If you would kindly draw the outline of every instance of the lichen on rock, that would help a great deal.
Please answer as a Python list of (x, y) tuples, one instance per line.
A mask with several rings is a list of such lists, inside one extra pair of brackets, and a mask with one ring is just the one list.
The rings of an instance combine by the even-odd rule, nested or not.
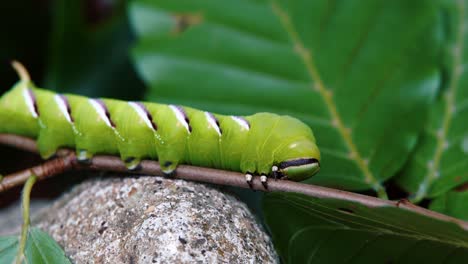
[(122, 177), (90, 180), (76, 187), (69, 193), (60, 199), (49, 209), (36, 219), (38, 226), (48, 233), (64, 248), (66, 253), (74, 263), (277, 263), (278, 259), (270, 239), (244, 204), (233, 197), (207, 185), (158, 177)]

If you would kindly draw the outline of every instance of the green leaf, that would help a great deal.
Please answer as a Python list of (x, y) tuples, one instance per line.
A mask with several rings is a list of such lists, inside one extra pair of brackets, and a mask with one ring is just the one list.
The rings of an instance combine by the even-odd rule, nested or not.
[[(30, 228), (26, 242), (26, 245), (24, 254), (27, 260), (26, 263), (43, 264), (41, 263), (50, 264), (64, 264), (71, 263), (60, 246), (46, 233), (37, 228)], [(19, 240), (17, 236), (8, 236), (4, 237), (0, 237), (0, 263), (13, 263), (16, 258), (17, 254)]]
[(120, 0), (103, 3), (101, 9), (108, 10), (109, 14), (102, 14), (103, 18), (99, 23), (91, 21), (89, 12), (94, 8), (94, 12), (99, 12), (99, 6), (89, 7), (95, 0), (86, 4), (86, 1), (68, 1), (54, 1), (54, 18), (48, 69), (46, 77), (45, 87), (62, 92), (76, 93), (93, 97), (111, 97), (132, 100), (141, 99), (144, 87), (138, 78), (130, 62), (128, 52), (132, 38), (126, 15), (126, 0)]
[(13, 263), (14, 259), (15, 259), (18, 248), (18, 237), (16, 236), (2, 236), (4, 237), (0, 237), (0, 263)]
[(450, 191), (438, 197), (432, 201), (429, 208), (432, 210), (442, 213), (468, 221), (468, 191)]
[(29, 231), (28, 239), (27, 239), (25, 251), (25, 255), (29, 263), (33, 263), (37, 264), (42, 263), (47, 263), (54, 264), (52, 263), (62, 264), (71, 263), (65, 255), (65, 254), (61, 247), (46, 233), (37, 228), (31, 228)]
[(431, 110), (430, 121), (426, 124), (424, 133), (411, 160), (405, 168), (404, 172), (398, 180), (401, 185), (410, 192), (414, 194), (414, 201), (419, 201), (426, 197), (435, 197), (444, 193), (456, 186), (468, 181), (468, 124), (467, 120), (468, 112), (468, 75), (465, 70), (468, 59), (468, 45), (466, 33), (468, 21), (468, 1), (445, 1), (442, 11), (446, 20), (446, 40), (445, 61), (444, 65), (447, 76), (445, 86)]
[(440, 46), (441, 21), (436, 1), (408, 1), (404, 0), (328, 1), (323, 0), (309, 1), (222, 1), (218, 0), (190, 1), (135, 0), (130, 6), (130, 17), (139, 39), (132, 55), (141, 77), (151, 88), (147, 95), (149, 100), (182, 104), (227, 114), (248, 114), (265, 111), (291, 115), (301, 119), (313, 128), (323, 157), (321, 173), (307, 182), (355, 190), (374, 188), (385, 198), (382, 182), (391, 177), (400, 169), (415, 144), (424, 122), (429, 103), (433, 100), (440, 82), (437, 60)]
[(414, 209), (406, 209), (393, 206), (366, 205), (360, 202), (342, 199), (322, 198), (313, 198), (301, 194), (276, 192), (267, 194), (264, 203), (264, 213), (266, 222), (272, 233), (273, 241), (280, 255), (286, 263), (460, 263), (464, 263), (468, 257), (468, 223), (460, 224), (438, 218), (431, 211), (424, 212), (422, 208)]

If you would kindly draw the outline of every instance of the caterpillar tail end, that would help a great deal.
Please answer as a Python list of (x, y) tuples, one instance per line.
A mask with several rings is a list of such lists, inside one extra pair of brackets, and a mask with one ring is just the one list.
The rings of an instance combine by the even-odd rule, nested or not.
[(13, 60), (12, 62), (11, 60), (11, 64), (14, 69), (19, 76), (22, 81), (25, 81), (30, 82), (31, 79), (30, 76), (28, 72), (22, 63), (18, 62), (20, 61)]

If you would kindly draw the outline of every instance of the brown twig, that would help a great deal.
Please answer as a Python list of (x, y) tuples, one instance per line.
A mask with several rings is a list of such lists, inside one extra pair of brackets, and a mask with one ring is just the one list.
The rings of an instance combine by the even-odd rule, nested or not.
[(67, 155), (69, 156), (60, 157), (47, 161), (40, 165), (21, 171), (7, 175), (0, 182), (0, 192), (2, 192), (25, 183), (29, 177), (34, 175), (37, 176), (38, 180), (42, 180), (56, 175), (72, 169), (75, 163), (74, 155)]
[[(63, 150), (58, 153), (58, 157), (43, 164), (21, 172), (5, 176), (3, 180), (0, 184), (0, 192), (7, 189), (21, 184), (25, 182), (29, 176), (33, 174), (37, 176), (39, 180), (73, 169), (94, 170), (144, 174), (151, 175), (163, 175), (159, 163), (151, 160), (146, 160), (141, 163), (141, 168), (137, 171), (128, 171), (124, 164), (118, 157), (101, 155), (94, 157), (88, 165), (77, 162), (74, 152), (67, 150)], [(264, 188), (258, 177), (254, 177), (252, 185), (252, 189), (262, 191), (271, 191), (292, 192), (299, 193), (318, 198), (330, 198), (356, 202), (369, 207), (380, 207), (384, 206), (397, 207), (405, 209), (437, 219), (455, 223), (468, 231), (468, 222), (463, 221), (441, 214), (426, 209), (407, 202), (383, 200), (377, 198), (339, 190), (295, 182), (282, 180), (270, 180), (268, 183), (268, 190)], [(246, 182), (243, 173), (185, 165), (178, 165), (174, 178), (189, 180), (222, 185), (234, 186), (244, 188), (250, 188)], [(0, 143), (37, 153), (33, 140), (19, 136), (0, 134)]]
[(10, 146), (15, 148), (27, 151), (33, 153), (38, 153), (37, 149), (37, 145), (35, 141), (34, 140), (29, 138), (16, 135), (8, 134), (0, 134), (0, 143), (4, 145)]

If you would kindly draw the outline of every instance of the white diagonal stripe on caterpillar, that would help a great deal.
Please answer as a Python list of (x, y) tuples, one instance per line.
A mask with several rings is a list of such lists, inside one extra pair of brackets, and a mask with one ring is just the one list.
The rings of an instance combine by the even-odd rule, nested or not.
[(59, 108), (60, 111), (69, 123), (72, 124), (72, 119), (69, 112), (68, 113), (67, 105), (63, 98), (59, 95), (57, 94), (53, 96), (56, 103)]
[(244, 129), (246, 130), (250, 130), (250, 126), (248, 122), (248, 121), (243, 118), (236, 116), (231, 116), (232, 119)]
[(108, 117), (106, 113), (107, 111), (103, 102), (96, 99), (88, 99), (88, 100), (95, 110), (96, 112), (99, 116), (105, 123), (108, 127), (109, 127), (114, 131), (115, 135), (117, 135), (121, 141), (125, 142), (126, 141), (125, 138), (122, 137), (118, 131), (114, 126), (111, 121), (110, 117)]
[(217, 132), (220, 137), (221, 135), (221, 130), (219, 126), (219, 124), (217, 120), (212, 113), (206, 112), (205, 111), (205, 116), (208, 122), (213, 129)]
[(23, 89), (22, 94), (29, 111), (34, 118), (38, 118), (38, 114), (35, 108), (34, 103), (35, 105), (34, 100), (32, 92), (28, 88), (24, 88), (26, 89)]
[(152, 126), (151, 120), (149, 120), (148, 116), (145, 110), (143, 109), (142, 109), (141, 105), (138, 104), (134, 102), (128, 102), (128, 103), (136, 112), (139, 116), (145, 123), (150, 129), (154, 131), (153, 124)]
[(105, 123), (108, 126), (112, 128), (114, 128), (113, 127), (109, 118), (107, 117), (106, 112), (106, 111), (102, 105), (95, 99), (88, 99), (89, 103), (92, 105), (96, 112), (99, 116)]
[(185, 127), (189, 134), (190, 133), (191, 133), (188, 122), (186, 121), (185, 114), (180, 108), (174, 105), (169, 105), (170, 108), (174, 113), (179, 123), (180, 123)]

